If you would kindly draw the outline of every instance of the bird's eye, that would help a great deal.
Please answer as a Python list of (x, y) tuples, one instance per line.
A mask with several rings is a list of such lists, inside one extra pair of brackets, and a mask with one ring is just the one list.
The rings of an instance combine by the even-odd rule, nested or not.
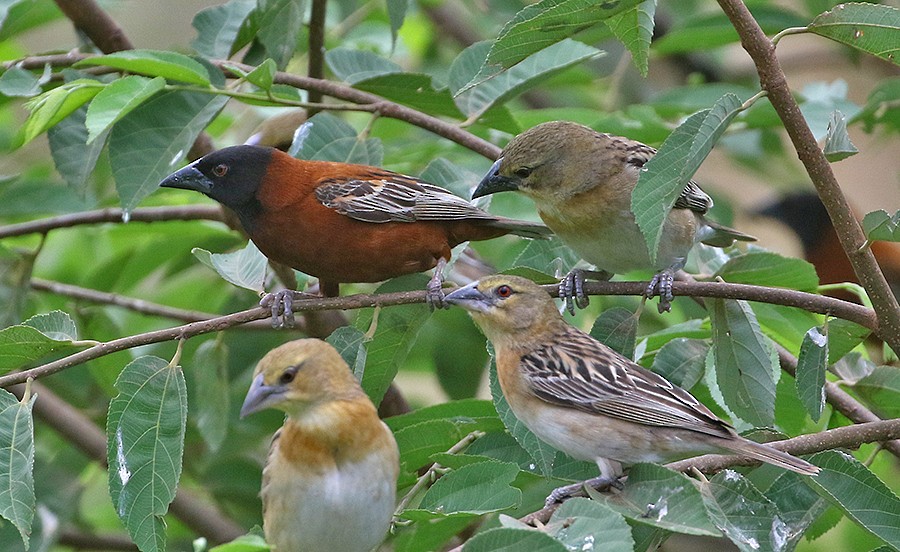
[(228, 166), (224, 164), (219, 164), (213, 168), (213, 174), (218, 177), (222, 177), (226, 175), (228, 171)]
[(507, 298), (509, 297), (514, 293), (511, 287), (507, 285), (500, 285), (496, 290), (496, 295), (502, 298)]
[(520, 167), (514, 171), (514, 174), (518, 177), (522, 178), (526, 178), (531, 175), (532, 169), (528, 167)]
[(296, 366), (292, 366), (287, 369), (283, 372), (279, 378), (279, 384), (285, 385), (291, 383), (295, 378), (297, 373), (298, 367)]

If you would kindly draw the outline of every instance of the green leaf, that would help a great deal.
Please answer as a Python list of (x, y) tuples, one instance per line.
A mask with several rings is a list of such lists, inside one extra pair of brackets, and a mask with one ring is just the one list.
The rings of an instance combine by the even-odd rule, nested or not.
[[(577, 41), (566, 39), (530, 56), (511, 68), (473, 86), (457, 92), (456, 102), (460, 109), (471, 118), (478, 117), (493, 106), (501, 104), (523, 91), (571, 66), (603, 54), (602, 51)], [(449, 78), (451, 89), (460, 90), (472, 77), (470, 71), (475, 67), (479, 67), (478, 58), (484, 59), (487, 43), (481, 42), (468, 48), (451, 65)]]
[(823, 151), (828, 161), (833, 163), (847, 158), (855, 154), (859, 151), (850, 139), (847, 129), (847, 121), (845, 117), (839, 110), (835, 110), (832, 114), (831, 119), (829, 122)]
[(5, 390), (0, 390), (0, 506), (0, 516), (8, 520), (17, 528), (27, 550), (28, 549), (35, 509), (35, 499), (33, 469), (34, 461), (34, 431), (32, 409), (37, 396), (33, 395), (24, 403)]
[(893, 366), (877, 366), (872, 372), (858, 381), (853, 388), (864, 400), (867, 405), (881, 417), (886, 418), (900, 418), (900, 368)]
[(75, 63), (72, 67), (101, 66), (109, 67), (123, 71), (155, 77), (161, 77), (168, 80), (203, 86), (211, 85), (209, 73), (204, 65), (185, 55), (170, 51), (132, 49), (106, 55), (87, 58)]
[(761, 552), (782, 550), (787, 528), (778, 516), (778, 508), (746, 479), (736, 472), (727, 469), (699, 486), (709, 519), (743, 552)]
[(400, 451), (401, 467), (401, 473), (413, 473), (430, 462), (431, 457), (435, 454), (445, 452), (462, 439), (467, 433), (457, 424), (450, 420), (444, 419), (431, 419), (404, 427), (393, 432)]
[(812, 32), (900, 65), (900, 59), (897, 54), (900, 50), (900, 9), (891, 6), (862, 3), (842, 3), (831, 10), (817, 16), (807, 28)]
[[(807, 476), (803, 476), (793, 472), (785, 471), (772, 483), (766, 493), (767, 497), (778, 507), (780, 521), (787, 526), (787, 550), (792, 550), (792, 545), (798, 542), (805, 532), (825, 511), (829, 507), (829, 503), (821, 497), (806, 484)], [(773, 531), (777, 525), (773, 524)]]
[(636, 548), (631, 530), (622, 515), (596, 501), (577, 497), (565, 501), (553, 514), (548, 525), (551, 534), (566, 545), (569, 550), (591, 550), (600, 549), (606, 552), (630, 552)]
[(262, 536), (258, 535), (248, 534), (239, 537), (230, 542), (216, 546), (210, 549), (209, 552), (265, 552), (273, 550), (271, 546), (267, 544)]
[(134, 541), (143, 552), (165, 551), (166, 547), (164, 515), (174, 497), (181, 471), (187, 409), (187, 393), (181, 369), (158, 357), (142, 356), (131, 362), (123, 369), (116, 382), (119, 394), (110, 402), (107, 423), (109, 490), (114, 508)]
[(355, 88), (381, 96), (392, 101), (406, 105), (433, 115), (441, 115), (458, 119), (464, 118), (447, 88), (437, 89), (430, 75), (415, 73), (393, 73), (369, 78), (356, 83)]
[(878, 124), (882, 125), (891, 130), (900, 130), (900, 92), (900, 78), (895, 77), (891, 79), (885, 79), (875, 84), (868, 97), (865, 105), (861, 111), (851, 118), (851, 122), (862, 121), (866, 132), (871, 133)]
[(678, 337), (668, 342), (661, 347), (655, 356), (651, 370), (684, 389), (691, 389), (702, 377), (705, 366), (705, 361), (710, 345), (706, 340)]
[(11, 9), (17, 5), (25, 3), (28, 3), (24, 0), (5, 0), (2, 2), (0, 2), (0, 26), (3, 26), (6, 22), (7, 17)]
[(86, 126), (87, 107), (83, 106), (77, 110), (47, 131), (51, 154), (57, 170), (71, 188), (83, 195), (85, 191), (90, 176), (105, 145), (108, 131), (104, 132), (88, 146), (88, 130)]
[[(377, 326), (371, 342), (368, 345), (365, 372), (361, 385), (374, 404), (380, 404), (384, 394), (400, 367), (405, 361), (422, 327), (432, 314), (425, 304), (412, 304), (381, 309), (378, 315)], [(416, 289), (424, 289), (426, 277), (420, 274), (416, 274), (393, 279), (379, 286), (375, 293), (383, 293)], [(372, 310), (367, 310), (358, 316), (355, 326), (362, 331), (369, 330), (372, 322)]]
[(247, 81), (263, 90), (269, 91), (273, 87), (275, 74), (277, 70), (275, 63), (272, 59), (266, 59), (265, 61), (244, 76)]
[(403, 73), (403, 68), (398, 64), (372, 52), (339, 47), (329, 50), (325, 54), (325, 60), (329, 67), (336, 76), (348, 84), (352, 85), (372, 78), (394, 73)]
[(218, 451), (225, 440), (230, 422), (230, 383), (228, 375), (228, 347), (220, 338), (203, 342), (193, 355), (191, 368), (194, 378), (195, 390), (192, 411), (197, 429), (211, 453)]
[(895, 548), (900, 548), (900, 499), (875, 475), (865, 466), (849, 454), (838, 451), (825, 451), (813, 455), (809, 460), (823, 470), (815, 477), (804, 479), (807, 483), (859, 525)]
[(834, 364), (862, 342), (872, 332), (866, 328), (855, 323), (841, 319), (830, 319), (828, 324), (828, 365)]
[(780, 371), (775, 351), (761, 331), (753, 311), (745, 301), (714, 299), (711, 303), (710, 316), (712, 324), (716, 379), (726, 405), (739, 417), (754, 426), (771, 426), (774, 421), (775, 384)]
[(486, 530), (479, 533), (467, 541), (462, 548), (463, 552), (518, 552), (522, 551), (535, 552), (568, 552), (568, 548), (559, 541), (548, 535), (536, 530), (501, 527)]
[(104, 84), (94, 80), (86, 79), (78, 79), (48, 91), (28, 101), (25, 105), (31, 113), (20, 130), (20, 141), (24, 146), (34, 138), (55, 125), (89, 101), (102, 90)]
[(0, 312), (0, 329), (20, 322), (27, 297), (31, 291), (30, 283), (36, 255), (22, 252), (4, 247), (0, 244), (0, 302), (4, 307)]
[(748, 284), (770, 287), (780, 287), (815, 293), (820, 283), (814, 266), (810, 263), (801, 259), (783, 256), (776, 253), (764, 251), (753, 251), (729, 259), (725, 264), (716, 274), (728, 282)]
[(86, 125), (88, 132), (87, 144), (91, 143), (118, 121), (142, 103), (164, 88), (165, 84), (165, 79), (161, 77), (150, 79), (143, 77), (132, 75), (115, 80), (104, 88), (94, 97), (87, 110)]
[(409, 0), (388, 0), (386, 1), (391, 30), (392, 40), (392, 45), (395, 45), (397, 39), (397, 35), (399, 30), (403, 24), (408, 8)]
[(721, 536), (720, 532), (706, 516), (701, 495), (694, 482), (685, 475), (654, 464), (639, 463), (634, 465), (629, 472), (628, 480), (621, 493), (607, 494), (600, 495), (606, 505), (634, 522), (676, 532), (695, 535)]
[(160, 181), (180, 166), (184, 157), (200, 133), (227, 103), (227, 97), (175, 91), (158, 94), (129, 113), (114, 126), (109, 139), (109, 157), (121, 204), (126, 211), (131, 211), (145, 197), (156, 190)]
[(530, 268), (546, 274), (565, 274), (578, 263), (579, 258), (559, 237), (553, 236), (548, 239), (529, 240), (525, 247), (515, 260), (512, 266)]
[(524, 8), (511, 20), (507, 23), (491, 46), (489, 53), (477, 76), (472, 79), (471, 85), (476, 84), (514, 65), (529, 56), (572, 36), (579, 31), (590, 27), (639, 4), (642, 0), (626, 0), (599, 3), (591, 0), (542, 0)]
[(301, 28), (303, 27), (303, 19), (306, 9), (306, 2), (302, 0), (258, 0), (258, 27), (257, 38), (264, 48), (268, 56), (273, 59), (279, 69), (284, 69), (292, 57), (297, 46)]
[(891, 216), (884, 210), (878, 210), (866, 214), (862, 223), (863, 229), (868, 240), (873, 241), (900, 241), (900, 209)]
[(365, 333), (353, 326), (343, 326), (335, 329), (328, 337), (326, 341), (336, 349), (351, 369), (357, 379), (361, 381), (365, 370), (367, 355), (366, 345), (367, 339)]
[[(707, 13), (694, 13), (689, 17), (682, 18), (681, 24), (673, 28), (663, 36), (653, 41), (653, 48), (657, 53), (666, 55), (697, 51), (710, 52), (716, 47), (739, 42), (739, 36), (733, 25), (721, 10), (714, 10)], [(802, 17), (790, 9), (790, 3), (784, 7), (763, 3), (753, 2), (748, 7), (753, 17), (767, 35), (771, 35), (789, 27), (799, 27), (807, 24), (808, 18)]]
[(355, 129), (346, 122), (327, 112), (321, 112), (310, 118), (303, 126), (309, 129), (297, 157), (306, 160), (320, 160), (353, 163), (376, 166), (382, 164), (383, 150), (380, 140), (373, 138), (366, 138), (360, 137)]
[(825, 398), (824, 388), (828, 357), (828, 338), (820, 332), (819, 328), (811, 328), (805, 335), (800, 350), (796, 372), (796, 384), (799, 397), (813, 420), (818, 421), (824, 408)]
[(595, 321), (591, 330), (590, 335), (625, 357), (633, 361), (637, 328), (637, 318), (633, 312), (621, 307), (617, 307), (603, 311)]
[(726, 94), (711, 108), (692, 115), (669, 136), (658, 151), (644, 166), (632, 195), (632, 209), (637, 223), (645, 237), (652, 261), (656, 263), (657, 252), (665, 220), (674, 203), (733, 118), (740, 112), (742, 103), (738, 97), (732, 94)]
[(264, 286), (267, 269), (268, 260), (258, 249), (252, 241), (248, 241), (247, 245), (242, 249), (233, 253), (215, 254), (201, 248), (192, 248), (191, 253), (204, 264), (214, 270), (225, 280), (234, 285), (260, 294), (265, 292)]
[(60, 311), (55, 311), (45, 314), (40, 314), (30, 318), (21, 324), (11, 326), (0, 330), (0, 372), (4, 373), (24, 366), (50, 353), (72, 350), (87, 345), (76, 340), (74, 323), (68, 315)]
[(6, 70), (0, 77), (0, 94), (10, 97), (30, 97), (38, 95), (42, 92), (41, 85), (41, 79), (31, 71), (14, 66)]
[(654, 28), (654, 19), (656, 7), (656, 0), (646, 0), (638, 5), (624, 12), (609, 18), (606, 23), (615, 35), (631, 53), (633, 62), (643, 77), (647, 76), (649, 65), (649, 50)]
[(830, 366), (830, 370), (835, 374), (839, 376), (844, 383), (854, 385), (860, 380), (874, 372), (876, 365), (863, 356), (858, 352), (851, 352), (843, 357), (837, 362)]
[(249, 16), (256, 9), (256, 0), (231, 0), (222, 5), (209, 7), (197, 12), (192, 21), (192, 26), (197, 30), (198, 34), (191, 44), (198, 53), (209, 58), (218, 59), (228, 59), (234, 51), (241, 28)]
[(402, 516), (419, 520), (435, 517), (458, 515), (476, 516), (517, 507), (521, 503), (522, 495), (520, 490), (510, 485), (518, 475), (519, 469), (516, 464), (491, 460), (463, 466), (446, 474), (433, 484), (424, 495), (417, 511), (409, 511)]
[(430, 420), (449, 420), (455, 423), (475, 423), (482, 428), (486, 426), (485, 422), (491, 423), (496, 421), (495, 428), (502, 430), (503, 426), (499, 421), (496, 411), (491, 401), (479, 399), (463, 399), (436, 404), (420, 408), (408, 413), (390, 417), (384, 421), (395, 432), (415, 424)]
[(510, 433), (524, 450), (532, 457), (540, 473), (548, 477), (552, 472), (557, 450), (550, 445), (542, 441), (535, 435), (520, 421), (516, 418), (504, 396), (500, 387), (496, 372), (496, 365), (491, 351), (492, 360), (490, 370), (490, 387), (495, 408), (500, 418)]

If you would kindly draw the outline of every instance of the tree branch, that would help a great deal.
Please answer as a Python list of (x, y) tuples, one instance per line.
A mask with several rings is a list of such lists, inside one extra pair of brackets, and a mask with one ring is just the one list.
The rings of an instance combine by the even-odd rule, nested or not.
[[(0, 239), (36, 233), (46, 233), (53, 229), (73, 227), (80, 225), (104, 223), (123, 223), (124, 211), (120, 208), (108, 208), (97, 210), (69, 214), (0, 227)], [(155, 207), (133, 209), (129, 217), (129, 222), (160, 222), (178, 220), (186, 221), (193, 220), (208, 220), (220, 222), (226, 222), (221, 206), (215, 205), (191, 205), (189, 206)]]
[[(55, 394), (49, 388), (33, 381), (32, 388), (38, 397), (34, 404), (34, 414), (68, 441), (90, 458), (107, 467), (107, 442), (105, 433), (83, 414)], [(179, 519), (192, 529), (212, 542), (217, 543), (227, 542), (245, 533), (239, 525), (184, 487), (180, 487), (169, 509), (170, 513)], [(16, 386), (8, 389), (20, 399), (24, 390), (24, 386)]]
[[(817, 433), (803, 435), (785, 440), (766, 443), (774, 448), (795, 455), (803, 455), (836, 448), (857, 448), (863, 444), (900, 438), (900, 419), (893, 419), (841, 427)], [(668, 464), (664, 467), (681, 472), (687, 472), (695, 468), (705, 473), (717, 472), (729, 467), (759, 465), (759, 461), (744, 457), (729, 455), (704, 455), (697, 457)], [(521, 521), (529, 525), (546, 524), (552, 515), (561, 504), (557, 503), (522, 517)]]
[(127, 50), (135, 48), (126, 36), (124, 32), (94, 0), (55, 0), (57, 5), (67, 18), (93, 42), (103, 53), (107, 54), (122, 50)]
[[(308, 77), (315, 79), (322, 79), (324, 75), (324, 54), (325, 24), (327, 8), (327, 0), (312, 0), (309, 28), (308, 73)], [(308, 92), (308, 101), (312, 103), (319, 103), (322, 99), (322, 93), (316, 90)], [(311, 117), (319, 110), (310, 108), (307, 115)]]
[(761, 29), (743, 2), (739, 0), (719, 0), (719, 4), (739, 34), (743, 46), (755, 63), (762, 87), (768, 92), (768, 98), (784, 124), (786, 130), (830, 217), (844, 250), (848, 257), (861, 284), (866, 290), (872, 302), (881, 330), (879, 335), (895, 352), (900, 353), (900, 308), (870, 248), (859, 249), (865, 241), (865, 236), (842, 192), (830, 165), (819, 147), (794, 98), (775, 54), (774, 46)]
[(72, 528), (63, 528), (60, 532), (57, 542), (60, 545), (78, 550), (92, 550), (138, 552), (138, 548), (127, 535), (108, 535), (90, 534), (79, 531)]

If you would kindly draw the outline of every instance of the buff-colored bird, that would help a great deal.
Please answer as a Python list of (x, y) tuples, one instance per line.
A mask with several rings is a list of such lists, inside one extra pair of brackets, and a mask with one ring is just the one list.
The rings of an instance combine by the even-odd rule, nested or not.
[(267, 542), (281, 552), (318, 552), (329, 550), (368, 552), (382, 541), (389, 527), (395, 503), (399, 461), (398, 448), (391, 432), (379, 418), (375, 408), (342, 358), (332, 346), (318, 339), (301, 339), (281, 346), (268, 353), (259, 363), (241, 411), (241, 417), (266, 408), (280, 409), (288, 414), (284, 425), (275, 435), (263, 473), (262, 491), (264, 530)]
[(602, 279), (634, 270), (652, 270), (656, 272), (645, 293), (648, 298), (659, 292), (659, 312), (670, 310), (674, 273), (684, 266), (689, 251), (698, 242), (719, 247), (730, 246), (735, 240), (752, 241), (756, 238), (708, 220), (704, 216), (713, 204), (712, 200), (695, 182), (690, 181), (676, 200), (664, 225), (655, 264), (651, 260), (645, 240), (635, 220), (631, 205), (632, 195), (643, 166), (655, 155), (656, 150), (637, 141), (598, 132), (586, 126), (566, 121), (555, 121), (538, 125), (515, 137), (506, 147), (474, 192), (473, 198), (508, 190), (520, 191), (534, 200), (539, 215), (546, 225), (583, 259), (598, 268), (601, 272), (572, 271), (560, 284), (560, 295), (565, 297), (568, 309), (574, 313), (573, 302), (586, 307), (587, 297), (582, 290), (585, 274)]
[[(494, 347), (499, 383), (513, 413), (539, 438), (576, 459), (597, 462), (602, 477), (587, 482), (594, 485), (614, 483), (622, 472), (622, 466), (640, 462), (664, 462), (699, 454), (729, 452), (743, 455), (803, 474), (815, 475), (819, 468), (801, 459), (739, 436), (729, 424), (721, 420), (688, 392), (622, 356), (584, 332), (566, 323), (551, 297), (539, 286), (522, 277), (494, 275), (458, 289), (446, 296), (446, 302), (466, 308)], [(581, 484), (559, 489), (547, 500), (554, 501), (580, 488)]]

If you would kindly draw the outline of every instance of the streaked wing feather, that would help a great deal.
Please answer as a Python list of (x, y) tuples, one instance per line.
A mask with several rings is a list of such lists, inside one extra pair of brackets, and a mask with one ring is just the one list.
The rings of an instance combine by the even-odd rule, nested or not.
[(554, 404), (569, 406), (591, 413), (604, 415), (644, 425), (685, 428), (717, 436), (729, 435), (728, 426), (691, 395), (660, 376), (623, 357), (582, 332), (573, 328), (553, 342), (523, 356), (521, 362), (524, 375), (533, 390), (540, 398)]

